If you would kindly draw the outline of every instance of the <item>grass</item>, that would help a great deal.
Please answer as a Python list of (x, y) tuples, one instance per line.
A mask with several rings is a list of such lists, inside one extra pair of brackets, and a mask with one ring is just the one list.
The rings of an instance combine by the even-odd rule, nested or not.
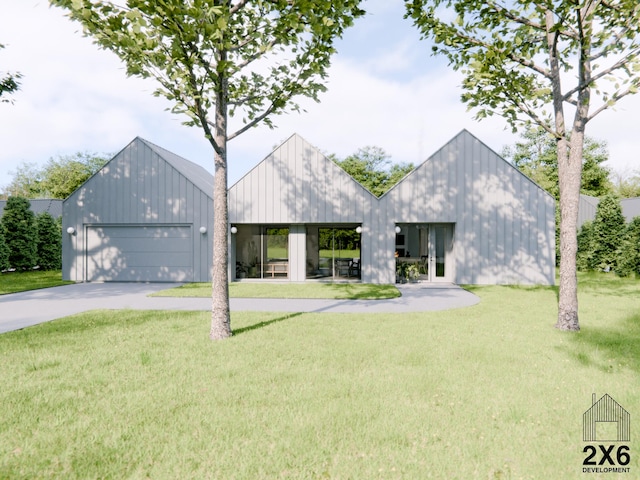
[(0, 273), (0, 295), (38, 289), (64, 285), (75, 283), (68, 281), (63, 281), (61, 271), (40, 271), (10, 272)]
[[(276, 479), (583, 478), (582, 413), (590, 407), (592, 393), (611, 395), (631, 413), (633, 431), (640, 408), (640, 282), (596, 276), (586, 278), (580, 296), (582, 333), (572, 334), (555, 331), (556, 295), (555, 288), (473, 287), (482, 302), (474, 307), (441, 312), (394, 315), (232, 313), (233, 338), (212, 344), (207, 338), (209, 314), (193, 312), (96, 311), (0, 335), (0, 406), (0, 478), (125, 478)], [(640, 436), (632, 434), (630, 473), (622, 478), (634, 478), (639, 473)]]
[[(385, 285), (338, 283), (309, 283), (301, 284), (279, 283), (234, 282), (229, 285), (230, 296), (240, 298), (270, 298), (301, 299), (384, 299), (400, 297), (400, 293), (394, 285)], [(192, 283), (161, 291), (153, 294), (153, 296), (184, 297), (211, 297), (211, 283)]]

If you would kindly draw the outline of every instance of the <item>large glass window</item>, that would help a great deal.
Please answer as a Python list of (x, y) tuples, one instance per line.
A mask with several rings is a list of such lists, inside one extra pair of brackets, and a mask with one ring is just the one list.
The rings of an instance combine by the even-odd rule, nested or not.
[(288, 252), (289, 228), (253, 225), (238, 225), (236, 236), (236, 279), (253, 278), (289, 278), (289, 256)]
[(310, 226), (307, 229), (307, 279), (314, 279), (328, 278), (333, 279), (359, 279), (361, 275), (360, 250), (360, 234), (356, 230), (356, 224), (352, 227)]

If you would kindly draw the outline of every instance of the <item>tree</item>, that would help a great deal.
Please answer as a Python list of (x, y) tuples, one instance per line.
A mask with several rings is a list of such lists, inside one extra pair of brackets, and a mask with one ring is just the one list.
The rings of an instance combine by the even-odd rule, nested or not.
[(42, 212), (36, 216), (37, 239), (36, 248), (37, 264), (41, 270), (57, 270), (61, 268), (62, 252), (62, 234), (61, 229), (54, 218), (47, 212)]
[(5, 196), (20, 196), (31, 199), (42, 198), (48, 198), (65, 199), (91, 176), (103, 167), (109, 159), (111, 155), (86, 152), (78, 152), (72, 155), (67, 155), (50, 158), (43, 167), (39, 167), (34, 163), (22, 162), (13, 174), (13, 181), (3, 189)]
[(613, 171), (613, 176), (614, 190), (617, 196), (621, 198), (627, 198), (640, 197), (640, 170), (633, 170), (628, 167), (626, 168)]
[(27, 270), (33, 268), (36, 264), (36, 246), (37, 234), (33, 212), (30, 209), (30, 201), (21, 197), (10, 197), (7, 201), (1, 221), (5, 237), (5, 241), (9, 251), (9, 259), (10, 267), (20, 270)]
[(9, 250), (6, 244), (5, 238), (4, 231), (2, 224), (0, 222), (0, 273), (10, 268), (9, 259)]
[(372, 193), (378, 197), (382, 196), (405, 176), (416, 167), (411, 163), (392, 163), (388, 154), (382, 149), (378, 147), (368, 146), (360, 149), (355, 153), (347, 157), (342, 161), (332, 156), (333, 161), (341, 167), (355, 179)]
[(615, 269), (620, 251), (626, 228), (626, 223), (622, 211), (619, 199), (613, 195), (607, 195), (600, 200), (597, 207), (596, 214), (590, 229), (589, 238), (590, 247), (589, 268), (593, 270), (602, 270), (609, 271)]
[[(20, 86), (20, 78), (23, 76), (19, 73), (13, 73), (7, 72), (2, 76), (0, 76), (0, 102), (8, 103), (12, 102), (7, 96), (12, 94), (19, 90)], [(6, 47), (4, 46), (6, 45), (0, 44), (0, 50)]]
[[(516, 2), (464, 0), (406, 0), (407, 16), (411, 17), (423, 36), (434, 41), (433, 51), (448, 58), (453, 68), (464, 73), (462, 101), (477, 110), (476, 118), (480, 119), (496, 114), (502, 115), (515, 132), (520, 125), (538, 125), (550, 134), (557, 144), (560, 212), (560, 278), (557, 329), (579, 331), (576, 262), (578, 209), (585, 131), (588, 122), (627, 96), (637, 92), (640, 81), (640, 47), (636, 39), (640, 31), (640, 5), (636, 0), (538, 1), (520, 0)], [(565, 114), (565, 108), (573, 109), (574, 114), (571, 126)], [(574, 79), (574, 83), (565, 88), (567, 82)]]
[[(521, 135), (522, 141), (517, 143), (512, 147), (508, 146), (503, 149), (502, 156), (513, 163), (518, 169), (535, 181), (558, 200), (559, 196), (559, 184), (556, 141), (542, 128), (528, 128)], [(580, 192), (586, 195), (600, 197), (613, 192), (613, 184), (609, 178), (610, 170), (601, 164), (609, 160), (609, 156), (606, 142), (599, 141), (589, 137), (585, 136), (582, 165), (582, 174)]]
[(632, 220), (627, 226), (616, 269), (616, 273), (622, 276), (627, 276), (633, 274), (640, 275), (640, 216), (632, 219)]
[[(334, 49), (333, 43), (364, 11), (359, 8), (360, 0), (335, 0), (327, 3), (309, 0), (165, 0), (161, 2), (146, 0), (128, 0), (125, 7), (119, 2), (80, 0), (51, 0), (52, 4), (67, 8), (70, 17), (83, 25), (86, 34), (92, 36), (97, 44), (116, 53), (125, 63), (128, 75), (154, 78), (160, 85), (154, 93), (173, 102), (172, 112), (188, 115), (186, 124), (200, 127), (214, 150), (213, 300), (210, 339), (221, 339), (231, 335), (229, 306), (228, 275), (227, 142), (262, 122), (272, 127), (272, 117), (290, 110), (297, 111), (299, 107), (292, 99), (299, 96), (309, 97), (317, 101), (319, 93), (326, 89), (323, 85)], [(243, 119), (234, 131), (227, 121), (236, 114)]]

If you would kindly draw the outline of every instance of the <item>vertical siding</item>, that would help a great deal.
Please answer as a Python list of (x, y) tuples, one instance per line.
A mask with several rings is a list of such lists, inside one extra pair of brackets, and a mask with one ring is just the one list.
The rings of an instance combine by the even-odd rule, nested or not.
[(532, 182), (469, 133), (463, 131), (421, 165), (381, 199), (381, 206), (389, 220), (385, 228), (392, 228), (395, 223), (454, 223), (455, 282), (475, 284), (510, 283), (531, 283), (554, 284), (554, 266), (553, 243), (550, 239), (554, 236), (553, 199)]
[[(252, 224), (330, 223), (363, 223), (364, 205), (376, 199), (371, 194), (341, 169), (298, 135), (294, 135), (272, 153), (238, 182), (230, 188), (230, 196), (236, 200), (230, 203), (230, 222)], [(252, 185), (247, 190), (243, 185)]]
[[(190, 225), (193, 233), (194, 281), (206, 281), (210, 276), (211, 253), (212, 201), (208, 192), (203, 192), (140, 139), (135, 139), (64, 202), (64, 232), (71, 225), (77, 233), (63, 238), (63, 278), (80, 282), (85, 280), (85, 252), (86, 244), (85, 233), (87, 225), (132, 225), (155, 224), (166, 225), (175, 224)], [(200, 226), (207, 226), (208, 232), (204, 236), (199, 233)]]

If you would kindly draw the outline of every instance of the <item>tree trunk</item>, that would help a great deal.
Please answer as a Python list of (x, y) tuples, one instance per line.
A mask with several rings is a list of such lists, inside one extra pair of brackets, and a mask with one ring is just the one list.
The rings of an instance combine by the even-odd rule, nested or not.
[(580, 49), (578, 80), (579, 86), (577, 102), (570, 142), (570, 151), (559, 158), (558, 168), (560, 195), (561, 224), (560, 241), (561, 250), (559, 304), (556, 328), (569, 331), (579, 331), (577, 284), (577, 227), (580, 193), (585, 130), (589, 117), (591, 85), (591, 57), (592, 14), (598, 2), (588, 3), (576, 10)]
[[(557, 328), (561, 330), (579, 331), (578, 310), (576, 258), (577, 252), (577, 226), (581, 176), (582, 148), (578, 148), (576, 137), (583, 136), (573, 130), (571, 138), (571, 149), (567, 152), (567, 142), (564, 138), (558, 145), (558, 169), (560, 197), (560, 277)], [(562, 155), (560, 145), (563, 144)]]
[(215, 153), (215, 166), (213, 200), (214, 211), (213, 234), (212, 301), (212, 310), (211, 327), (209, 336), (212, 341), (231, 337), (228, 277), (228, 232), (227, 151), (227, 82), (222, 78), (221, 83), (222, 87), (217, 96), (215, 108), (215, 128), (214, 139), (217, 146)]

